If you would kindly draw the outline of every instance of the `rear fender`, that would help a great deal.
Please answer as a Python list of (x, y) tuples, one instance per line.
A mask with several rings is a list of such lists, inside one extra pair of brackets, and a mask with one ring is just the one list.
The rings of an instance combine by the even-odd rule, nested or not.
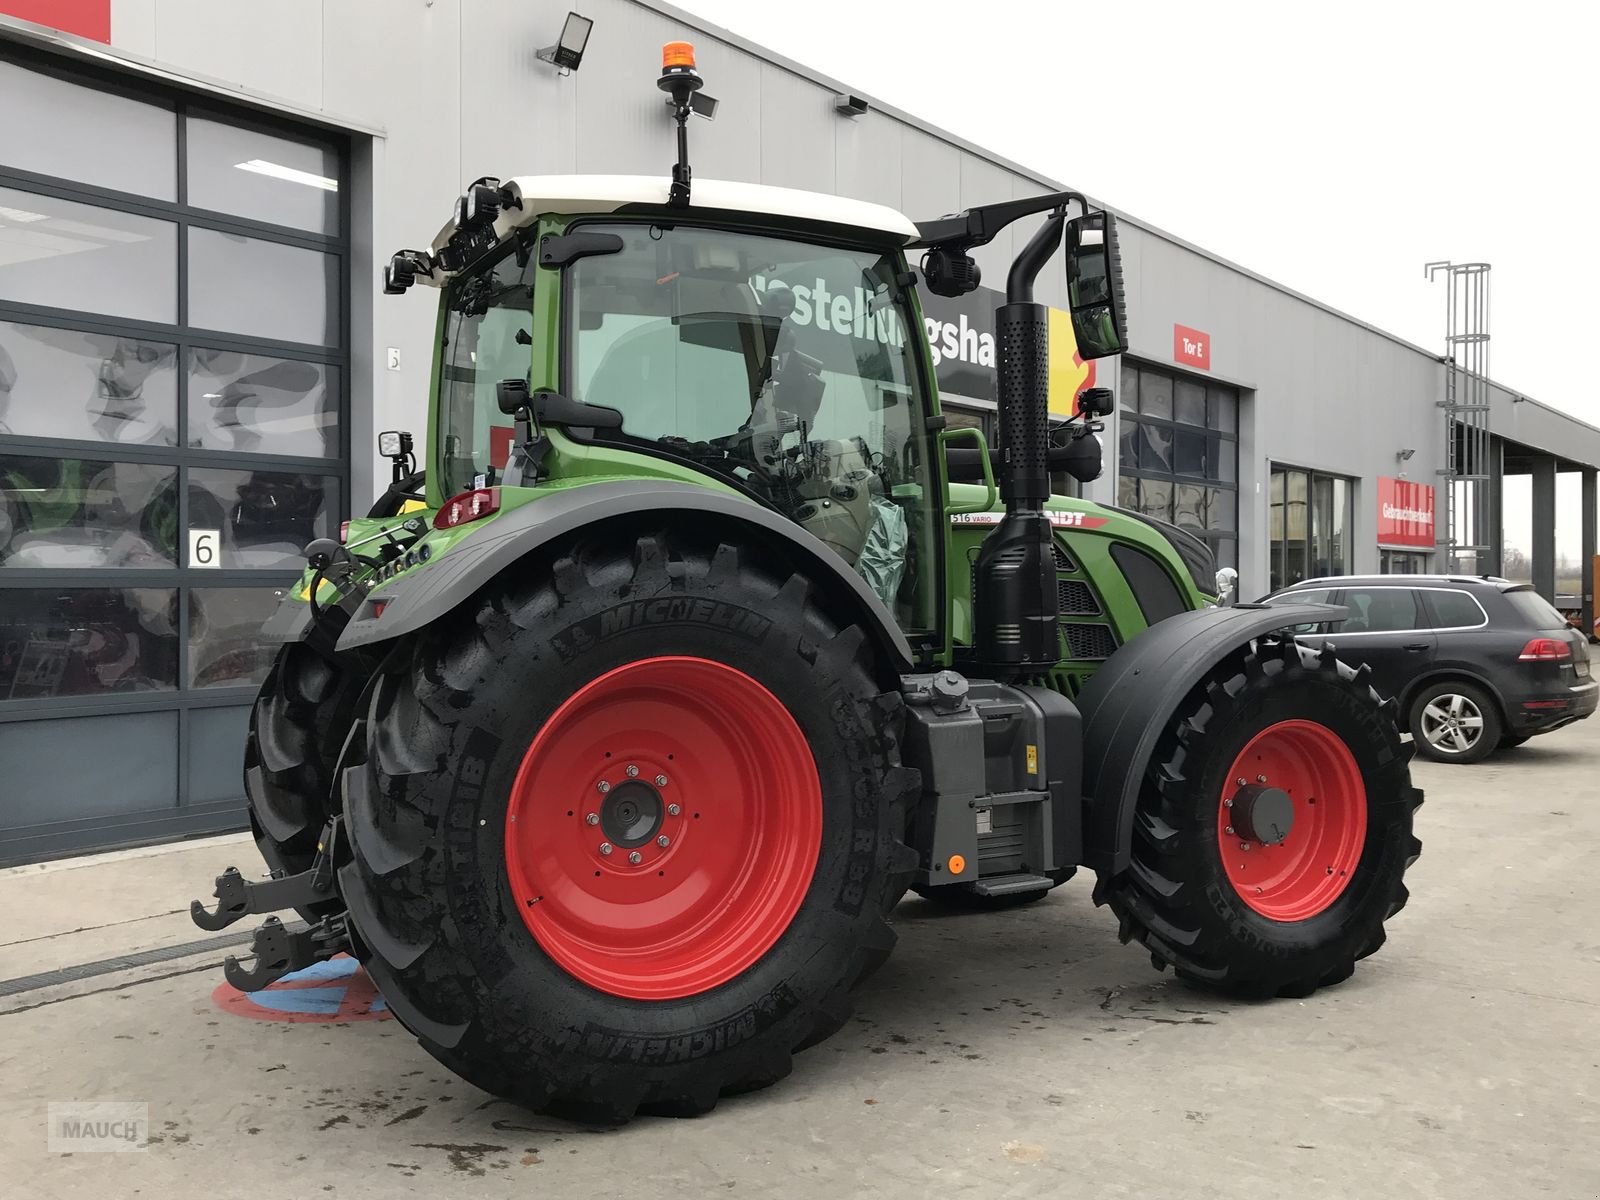
[(421, 630), (467, 601), (514, 564), (569, 535), (609, 521), (646, 516), (667, 526), (679, 521), (701, 530), (723, 528), (746, 535), (760, 546), (779, 546), (827, 598), (857, 614), (867, 634), (885, 655), (884, 667), (899, 673), (913, 669), (911, 649), (891, 613), (849, 565), (811, 533), (781, 515), (752, 502), (695, 485), (656, 480), (602, 482), (564, 489), (508, 511), (425, 568), (405, 573), (362, 602), (337, 643), (341, 652), (388, 641)]
[(1135, 810), (1147, 766), (1161, 737), (1186, 696), (1218, 662), (1253, 638), (1297, 624), (1343, 619), (1347, 610), (1333, 605), (1240, 605), (1226, 608), (1193, 610), (1164, 619), (1125, 643), (1096, 672), (1076, 699), (1084, 721), (1085, 863), (1103, 877), (1115, 875), (1128, 867)]

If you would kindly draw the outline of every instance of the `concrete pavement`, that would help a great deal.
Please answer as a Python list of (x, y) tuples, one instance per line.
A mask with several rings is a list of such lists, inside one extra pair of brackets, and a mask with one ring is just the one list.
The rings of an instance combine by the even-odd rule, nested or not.
[[(0, 1179), (8, 1195), (55, 1198), (291, 1196), (1029, 1196), (1083, 1191), (1101, 1197), (1572, 1197), (1600, 1196), (1600, 935), (1594, 865), (1600, 842), (1600, 725), (1588, 721), (1471, 768), (1416, 766), (1429, 798), (1418, 819), (1426, 852), (1411, 874), (1412, 904), (1392, 923), (1389, 944), (1346, 984), (1303, 1001), (1227, 1003), (1155, 974), (1077, 879), (1034, 908), (992, 915), (949, 915), (913, 898), (897, 910), (898, 951), (860, 997), (856, 1017), (840, 1035), (801, 1056), (790, 1080), (692, 1121), (643, 1119), (620, 1131), (592, 1132), (531, 1115), (466, 1086), (425, 1055), (394, 1021), (296, 1025), (244, 1019), (216, 1008), (216, 949), (0, 997)], [(0, 873), (0, 980), (200, 937), (181, 910), (229, 862), (255, 866), (250, 847), (222, 838), (159, 854)], [(45, 1103), (86, 1098), (148, 1102), (153, 1138), (147, 1153), (58, 1155), (45, 1152)]]

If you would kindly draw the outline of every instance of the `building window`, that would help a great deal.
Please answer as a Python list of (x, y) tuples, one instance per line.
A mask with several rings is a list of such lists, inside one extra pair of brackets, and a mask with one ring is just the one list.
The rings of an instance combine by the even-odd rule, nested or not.
[(1426, 552), (1415, 552), (1380, 549), (1380, 569), (1382, 574), (1416, 574), (1427, 573), (1429, 556)]
[(1121, 376), (1121, 403), (1118, 457), (1118, 503), (1201, 536), (1210, 546), (1219, 566), (1237, 566), (1238, 506), (1238, 445), (1239, 395), (1236, 389), (1139, 365), (1124, 364)]
[(0, 131), (0, 354), (0, 756), (8, 775), (0, 796), (0, 862), (243, 825), (242, 758), (249, 705), (273, 658), (258, 633), (284, 588), (298, 578), (308, 540), (335, 535), (349, 507), (347, 403), (349, 247), (345, 139), (64, 63), (19, 47), (0, 47), (0, 95), (20, 98), (31, 119)]
[(1311, 578), (1344, 575), (1352, 569), (1353, 481), (1338, 476), (1274, 465), (1271, 476), (1270, 501), (1270, 586), (1273, 591)]

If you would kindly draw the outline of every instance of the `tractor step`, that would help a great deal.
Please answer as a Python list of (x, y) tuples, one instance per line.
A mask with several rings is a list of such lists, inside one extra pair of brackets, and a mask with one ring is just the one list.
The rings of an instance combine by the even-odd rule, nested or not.
[(982, 896), (996, 897), (1049, 889), (1053, 886), (1053, 881), (1045, 876), (1023, 873), (1013, 873), (983, 878), (970, 884), (974, 892)]
[(344, 916), (326, 917), (314, 927), (299, 929), (288, 928), (275, 916), (269, 916), (253, 935), (250, 953), (255, 960), (252, 966), (246, 968), (237, 956), (228, 955), (223, 963), (226, 981), (240, 991), (249, 992), (259, 990), (292, 972), (303, 969), (351, 948)]

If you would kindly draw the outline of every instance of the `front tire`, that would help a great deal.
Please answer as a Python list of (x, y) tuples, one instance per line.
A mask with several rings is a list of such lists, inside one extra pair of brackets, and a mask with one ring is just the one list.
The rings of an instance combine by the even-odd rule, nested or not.
[(1409, 898), (1401, 877), (1421, 850), (1411, 828), (1422, 795), (1413, 787), (1391, 710), (1367, 684), (1365, 668), (1355, 673), (1328, 652), (1317, 655), (1289, 641), (1275, 647), (1259, 642), (1223, 664), (1181, 706), (1152, 755), (1136, 810), (1130, 867), (1096, 886), (1096, 900), (1109, 903), (1119, 917), (1121, 938), (1141, 940), (1159, 970), (1171, 965), (1182, 978), (1229, 993), (1255, 997), (1304, 995), (1348, 978), (1358, 960), (1378, 950), (1385, 938), (1385, 924)]
[(393, 1011), (437, 1058), (476, 1085), (539, 1110), (600, 1123), (624, 1122), (640, 1110), (683, 1116), (710, 1110), (721, 1094), (764, 1086), (788, 1074), (792, 1053), (831, 1035), (848, 1017), (851, 989), (886, 958), (894, 939), (884, 917), (907, 886), (916, 857), (898, 839), (918, 776), (899, 765), (900, 698), (875, 682), (873, 653), (860, 628), (829, 619), (804, 578), (758, 562), (751, 550), (644, 537), (632, 545), (589, 541), (526, 581), (505, 583), (420, 639), (381, 676), (371, 700), (367, 761), (345, 773), (346, 812), (355, 860), (339, 873), (360, 950)]

